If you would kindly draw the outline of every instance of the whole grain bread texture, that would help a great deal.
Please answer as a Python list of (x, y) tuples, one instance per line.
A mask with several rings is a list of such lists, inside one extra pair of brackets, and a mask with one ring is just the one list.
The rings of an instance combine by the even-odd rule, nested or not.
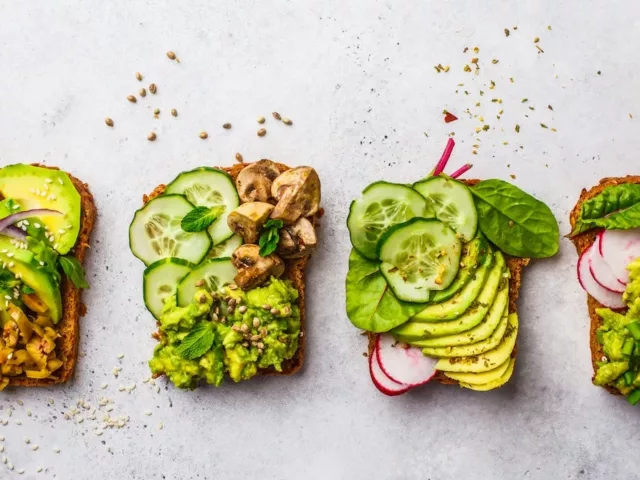
[[(583, 189), (577, 202), (570, 215), (570, 223), (573, 230), (581, 211), (584, 202), (595, 197), (600, 194), (608, 187), (628, 183), (640, 184), (640, 176), (627, 176), (623, 177), (602, 178), (599, 184), (588, 190)], [(590, 319), (590, 346), (593, 371), (593, 377), (597, 369), (596, 361), (597, 363), (604, 355), (602, 347), (597, 340), (596, 334), (597, 330), (602, 324), (602, 319), (597, 315), (596, 310), (605, 307), (587, 293), (587, 302)], [(594, 229), (571, 238), (579, 257), (593, 244), (600, 229)], [(614, 395), (619, 395), (620, 393), (616, 388), (606, 385), (602, 387)]]
[[(523, 270), (530, 262), (529, 258), (512, 257), (505, 254), (505, 260), (510, 272), (509, 289), (509, 313), (517, 313), (517, 302), (522, 282)], [(433, 378), (433, 380), (443, 384), (455, 385), (460, 383), (458, 381), (448, 377), (442, 372), (438, 371)], [(371, 355), (375, 344), (376, 335), (368, 331), (368, 354)], [(473, 186), (481, 181), (477, 179), (463, 181), (466, 185)], [(517, 343), (511, 356), (515, 358), (517, 354)]]
[[(300, 313), (300, 333), (298, 349), (293, 357), (283, 362), (281, 372), (272, 367), (265, 369), (260, 369), (257, 375), (267, 375), (272, 376), (291, 375), (297, 372), (302, 368), (305, 357), (306, 334), (305, 327), (306, 318), (305, 301), (305, 272), (309, 256), (296, 259), (283, 259), (285, 266), (285, 271), (281, 278), (290, 281), (299, 294), (297, 301)], [(235, 180), (241, 171), (252, 163), (239, 163), (229, 167), (215, 167), (226, 172)], [(162, 184), (154, 189), (149, 195), (144, 195), (143, 200), (144, 204), (165, 192), (166, 185)], [(275, 162), (280, 174), (291, 168), (286, 165)], [(321, 214), (317, 214), (312, 220), (315, 227)]]
[[(80, 330), (79, 317), (86, 315), (86, 308), (82, 301), (82, 290), (76, 287), (64, 274), (61, 281), (62, 312), (63, 316), (57, 326), (59, 337), (56, 342), (56, 350), (58, 357), (65, 363), (56, 371), (52, 377), (45, 379), (33, 379), (22, 375), (10, 378), (9, 385), (15, 386), (34, 387), (47, 386), (67, 382), (73, 375), (78, 355), (78, 343), (80, 336)], [(77, 258), (79, 262), (83, 264), (86, 253), (90, 246), (91, 236), (97, 216), (97, 211), (93, 197), (89, 190), (88, 185), (82, 182), (71, 174), (67, 173), (74, 186), (80, 195), (81, 199), (81, 221), (79, 234), (75, 245), (69, 254)], [(56, 170), (60, 168), (36, 164), (32, 165)]]

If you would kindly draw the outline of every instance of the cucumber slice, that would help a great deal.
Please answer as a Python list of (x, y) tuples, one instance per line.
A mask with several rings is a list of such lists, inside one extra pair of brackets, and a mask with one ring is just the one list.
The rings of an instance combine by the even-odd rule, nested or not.
[(235, 251), (244, 243), (241, 237), (236, 234), (227, 240), (211, 248), (206, 257), (207, 259), (212, 258), (230, 258)]
[(429, 211), (427, 202), (423, 197), (411, 188), (405, 185), (396, 184), (385, 182), (375, 182), (366, 188), (359, 199), (354, 200), (351, 204), (347, 224), (349, 230), (352, 245), (364, 257), (375, 260), (377, 256), (376, 248), (379, 240), (388, 228), (394, 225), (405, 222), (415, 217), (434, 217), (433, 212)]
[(202, 288), (206, 288), (209, 292), (216, 292), (223, 286), (233, 283), (237, 271), (229, 258), (217, 258), (208, 260), (194, 269), (183, 278), (180, 282), (177, 289), (177, 302), (179, 306), (185, 306), (192, 302), (198, 288), (195, 284), (202, 280), (205, 282)]
[(130, 248), (133, 254), (148, 266), (161, 259), (171, 257), (181, 258), (195, 264), (199, 263), (211, 248), (211, 240), (206, 232), (189, 233), (182, 230), (181, 225), (181, 219), (195, 207), (183, 195), (163, 195), (153, 199), (135, 213), (129, 231)]
[(230, 238), (233, 234), (227, 224), (227, 218), (230, 212), (239, 206), (240, 202), (233, 180), (230, 175), (221, 170), (208, 167), (201, 167), (191, 171), (183, 172), (176, 177), (166, 188), (166, 194), (182, 194), (195, 206), (215, 207), (220, 205), (225, 208), (224, 213), (211, 224), (208, 231), (214, 246)]
[(181, 279), (185, 277), (192, 269), (194, 265), (180, 258), (165, 258), (157, 261), (145, 269), (143, 276), (143, 282), (144, 302), (147, 308), (156, 319), (160, 319), (161, 314), (166, 298), (174, 294)]
[(415, 303), (423, 303), (428, 302), (432, 292), (421, 283), (408, 283), (403, 276), (395, 273), (399, 271), (399, 269), (390, 263), (382, 262), (380, 266), (380, 271), (387, 283), (387, 284), (397, 298), (403, 301)]
[(465, 184), (445, 176), (438, 176), (429, 178), (414, 184), (413, 188), (425, 198), (435, 212), (435, 217), (446, 224), (460, 235), (465, 242), (472, 240), (477, 232), (478, 219), (474, 201), (471, 192)]
[(440, 221), (432, 219), (415, 218), (402, 224), (394, 226), (385, 233), (380, 240), (378, 247), (379, 259), (398, 268), (394, 270), (388, 270), (385, 275), (395, 277), (392, 282), (405, 296), (414, 298), (413, 302), (427, 302), (429, 297), (428, 290), (442, 290), (450, 285), (458, 272), (462, 246), (460, 240), (452, 230)]

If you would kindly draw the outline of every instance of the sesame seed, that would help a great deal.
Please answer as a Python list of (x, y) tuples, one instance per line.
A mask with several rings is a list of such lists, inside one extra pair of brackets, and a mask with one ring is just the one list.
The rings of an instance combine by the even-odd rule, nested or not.
[(161, 430), (163, 429), (163, 424), (161, 421), (158, 426), (158, 429)]
[(21, 468), (17, 470), (17, 473), (20, 474), (24, 474), (25, 470)]
[(39, 449), (39, 445), (33, 445), (31, 448), (32, 451), (37, 451)]
[(60, 453), (61, 449), (60, 451), (60, 448), (54, 447), (53, 450), (55, 453)]
[(58, 182), (62, 185), (64, 185), (64, 182), (63, 182), (62, 178), (58, 178)]
[(9, 268), (13, 268), (15, 265), (15, 264), (12, 260), (9, 264)]
[(143, 413), (147, 416), (151, 416), (152, 415), (152, 411), (148, 410), (147, 410)]
[(7, 252), (7, 257), (12, 258), (14, 255), (14, 253), (10, 253), (12, 252), (8, 253)]
[(31, 442), (30, 438), (26, 437), (23, 438), (25, 439), (23, 439), (25, 443), (25, 444), (29, 444)]
[(123, 353), (119, 353), (121, 354), (118, 354), (117, 358), (120, 359), (124, 358), (124, 354)]
[(38, 473), (42, 472), (43, 471), (43, 467), (38, 467), (36, 471)]
[(13, 208), (15, 210), (19, 209), (20, 207), (20, 205), (14, 205)]
[(34, 227), (38, 229), (42, 227), (41, 226), (39, 223), (34, 223)]
[(101, 385), (101, 389), (106, 389), (108, 385), (107, 383), (102, 383)]

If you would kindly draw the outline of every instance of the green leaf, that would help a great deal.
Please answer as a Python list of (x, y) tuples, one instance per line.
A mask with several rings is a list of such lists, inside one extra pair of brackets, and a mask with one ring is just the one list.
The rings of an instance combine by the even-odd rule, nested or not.
[(210, 349), (214, 342), (215, 336), (212, 323), (205, 321), (196, 324), (188, 335), (184, 339), (177, 349), (177, 353), (184, 358), (193, 360), (202, 356)]
[(58, 259), (60, 265), (62, 269), (66, 275), (73, 283), (77, 288), (89, 288), (89, 284), (87, 282), (85, 278), (85, 273), (82, 266), (78, 260), (74, 257), (70, 256), (59, 256)]
[(621, 184), (608, 187), (600, 194), (595, 197), (584, 202), (574, 228), (569, 236), (575, 236), (594, 228), (619, 229), (628, 229), (640, 227), (640, 184)]
[(404, 323), (424, 308), (425, 304), (408, 303), (399, 300), (393, 295), (379, 269), (379, 263), (365, 258), (353, 249), (349, 258), (349, 270), (346, 280), (346, 307), (348, 316), (353, 325), (358, 328), (373, 332), (386, 332)]
[(22, 293), (27, 294), (31, 294), (35, 293), (35, 290), (27, 285), (25, 284), (24, 283), (21, 289)]
[(267, 256), (276, 250), (279, 240), (279, 229), (283, 227), (283, 221), (278, 219), (270, 219), (264, 224), (262, 233), (260, 235), (258, 243), (260, 247), (259, 254), (263, 257)]
[(520, 257), (543, 258), (555, 255), (559, 248), (559, 228), (556, 220), (548, 206), (510, 183), (501, 180), (493, 179), (482, 181), (471, 188), (478, 213), (480, 229), (499, 249), (510, 255)]
[(219, 206), (209, 207), (199, 206), (190, 211), (181, 221), (181, 229), (187, 232), (200, 232), (205, 230), (216, 220), (221, 216), (225, 209), (223, 206)]
[(60, 283), (61, 277), (58, 268), (58, 254), (54, 249), (49, 246), (42, 240), (28, 235), (27, 239), (29, 250), (34, 253), (34, 258), (37, 263), (39, 269), (51, 276), (58, 285)]

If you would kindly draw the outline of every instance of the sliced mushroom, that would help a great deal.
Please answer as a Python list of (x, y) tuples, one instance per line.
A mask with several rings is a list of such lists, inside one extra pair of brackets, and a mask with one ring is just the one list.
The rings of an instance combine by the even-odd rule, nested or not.
[(282, 258), (289, 259), (298, 258), (309, 255), (315, 249), (317, 241), (314, 226), (307, 218), (300, 217), (297, 222), (280, 230), (279, 234), (280, 238), (278, 245), (277, 252)]
[(258, 245), (245, 244), (240, 247), (233, 253), (232, 259), (233, 265), (239, 270), (234, 279), (235, 283), (243, 290), (249, 290), (257, 287), (263, 284), (272, 276), (278, 278), (284, 273), (285, 266), (281, 259), (276, 255), (272, 254), (265, 257), (260, 257)]
[(281, 219), (286, 224), (292, 224), (301, 217), (306, 217), (315, 214), (318, 210), (321, 197), (321, 190), (319, 177), (314, 169), (310, 167), (298, 167), (286, 171), (275, 179), (271, 187), (271, 194), (278, 201), (274, 210), (270, 216), (275, 219)]
[(240, 197), (243, 202), (267, 202), (272, 198), (271, 189), (272, 183), (281, 173), (274, 162), (264, 159), (249, 165), (242, 170), (238, 175), (236, 179), (236, 188)]
[(241, 205), (229, 214), (227, 221), (229, 228), (235, 233), (242, 237), (244, 242), (250, 244), (257, 242), (259, 232), (263, 225), (268, 219), (274, 208), (272, 204), (261, 202), (249, 202)]

